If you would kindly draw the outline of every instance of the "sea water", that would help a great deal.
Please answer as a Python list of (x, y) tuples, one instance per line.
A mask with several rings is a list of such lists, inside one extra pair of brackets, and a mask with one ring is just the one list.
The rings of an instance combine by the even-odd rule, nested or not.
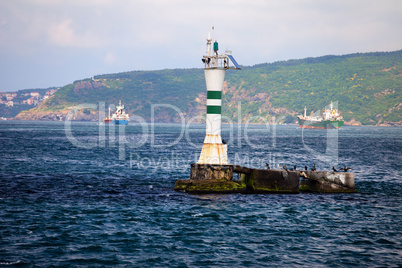
[(256, 168), (265, 168), (267, 163), (273, 168), (311, 168), (314, 163), (318, 170), (330, 170), (344, 166), (351, 167), (355, 175), (357, 194), (324, 194), (310, 193), (270, 195), (217, 194), (195, 195), (173, 191), (175, 180), (189, 178), (190, 163), (197, 161), (205, 134), (205, 125), (157, 124), (130, 124), (126, 126), (105, 125), (93, 123), (37, 122), (0, 121), (0, 266), (42, 267), (56, 266), (185, 267), (203, 266), (208, 267), (342, 267), (346, 266), (369, 267), (402, 267), (402, 177), (402, 127), (343, 127), (337, 131), (315, 130), (301, 130), (298, 126), (234, 125), (223, 125), (222, 137), (229, 143), (229, 162)]

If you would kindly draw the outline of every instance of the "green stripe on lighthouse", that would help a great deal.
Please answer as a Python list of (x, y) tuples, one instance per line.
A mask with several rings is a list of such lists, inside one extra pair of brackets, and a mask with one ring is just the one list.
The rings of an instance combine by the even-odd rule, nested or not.
[(221, 106), (207, 106), (207, 114), (221, 114)]
[(221, 99), (222, 95), (222, 91), (207, 91), (207, 99)]

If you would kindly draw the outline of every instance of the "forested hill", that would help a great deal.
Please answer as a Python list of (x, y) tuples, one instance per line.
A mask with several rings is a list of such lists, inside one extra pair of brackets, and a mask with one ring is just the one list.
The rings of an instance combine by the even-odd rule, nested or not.
[[(225, 78), (222, 114), (238, 123), (238, 112), (241, 105), (241, 116), (243, 123), (250, 119), (255, 122), (262, 122), (274, 116), (279, 117), (283, 115), (286, 122), (294, 122), (296, 115), (303, 112), (305, 105), (310, 112), (320, 110), (332, 101), (338, 102), (338, 108), (349, 123), (368, 125), (402, 125), (402, 50), (392, 52), (361, 53), (339, 56), (327, 56), (297, 60), (291, 60), (243, 67), (242, 71), (228, 70)], [(180, 119), (178, 111), (188, 120), (195, 116), (205, 114), (206, 98), (206, 88), (202, 69), (174, 69), (172, 70), (146, 71), (137, 71), (96, 76), (92, 79), (81, 80), (65, 86), (56, 92), (53, 96), (34, 109), (21, 113), (18, 119), (55, 119), (54, 115), (67, 113), (72, 106), (84, 103), (93, 103), (106, 102), (106, 107), (110, 104), (117, 104), (121, 99), (129, 113), (141, 116), (148, 121), (151, 117), (151, 105), (168, 104), (177, 107), (154, 107), (157, 122), (174, 122)], [(87, 118), (97, 119), (95, 111), (87, 111)]]

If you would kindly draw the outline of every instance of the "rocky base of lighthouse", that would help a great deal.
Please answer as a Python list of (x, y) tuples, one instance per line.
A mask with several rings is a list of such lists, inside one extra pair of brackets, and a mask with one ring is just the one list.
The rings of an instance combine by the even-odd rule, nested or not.
[(355, 186), (354, 173), (344, 172), (313, 171), (301, 171), (300, 174), (301, 179), (299, 189), (300, 187), (300, 191), (310, 192), (329, 193), (351, 193), (355, 192)]
[(252, 169), (236, 165), (225, 165), (197, 164), (192, 163), (191, 166), (190, 180), (177, 180), (174, 189), (177, 191), (184, 191), (190, 193), (244, 193), (248, 194), (255, 193), (299, 193), (299, 172), (279, 170), (272, 170)]
[(210, 194), (214, 193), (223, 194), (242, 193), (246, 193), (246, 185), (241, 182), (228, 181), (208, 180), (177, 180), (174, 189), (177, 191), (183, 191), (188, 193), (197, 194)]
[(209, 164), (198, 164), (192, 163), (191, 166), (190, 180), (209, 180), (228, 181), (232, 181), (233, 175), (233, 165), (229, 165)]
[(341, 193), (355, 193), (354, 174), (352, 173), (317, 171), (303, 171), (255, 169), (234, 165), (198, 164), (192, 163), (191, 169), (190, 179), (184, 180), (177, 180), (174, 189), (177, 191), (183, 191), (188, 193), (201, 194), (221, 193), (228, 194), (233, 193), (256, 194), (278, 193), (287, 194), (296, 194), (300, 192)]
[(198, 164), (192, 163), (191, 166), (190, 180), (177, 180), (174, 189), (177, 191), (184, 191), (190, 193), (246, 193), (246, 185), (244, 181), (233, 181), (234, 166), (232, 165), (203, 164)]
[(276, 170), (256, 169), (251, 169), (251, 172), (249, 176), (249, 189), (251, 193), (299, 193), (299, 172), (297, 171)]

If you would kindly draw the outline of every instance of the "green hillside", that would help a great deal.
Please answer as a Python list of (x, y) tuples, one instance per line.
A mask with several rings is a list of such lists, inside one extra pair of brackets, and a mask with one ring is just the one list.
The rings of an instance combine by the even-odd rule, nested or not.
[[(47, 112), (64, 110), (69, 107), (84, 103), (98, 104), (100, 102), (105, 102), (107, 108), (110, 104), (117, 105), (120, 99), (129, 113), (141, 116), (147, 120), (151, 119), (151, 105), (156, 104), (168, 104), (173, 105), (183, 112), (188, 112), (192, 108), (191, 106), (198, 94), (205, 91), (205, 83), (202, 69), (177, 69), (173, 70), (149, 71), (137, 71), (114, 74), (100, 75), (96, 76), (92, 79), (80, 80), (61, 88), (53, 97), (42, 104), (32, 112)], [(174, 109), (168, 108), (161, 109), (155, 108), (155, 112), (158, 121), (172, 122), (176, 121), (180, 118), (178, 114)]]
[[(257, 94), (265, 94), (263, 99), (242, 103), (243, 108), (254, 115), (259, 114), (264, 115), (265, 111), (260, 109), (266, 102), (266, 98), (270, 97), (270, 104), (276, 108), (282, 107), (293, 112), (302, 113), (305, 105), (310, 110), (319, 110), (332, 101), (338, 101), (339, 108), (342, 112), (346, 122), (354, 118), (364, 124), (375, 124), (381, 121), (389, 121), (396, 122), (402, 120), (401, 107), (402, 77), (402, 50), (397, 52), (355, 54), (343, 56), (328, 56), (298, 60), (292, 60), (270, 64), (263, 64), (246, 68), (241, 72), (232, 73), (228, 78), (229, 86), (241, 86), (246, 94), (250, 99)], [(225, 98), (234, 97), (229, 94)]]
[[(307, 106), (308, 111), (321, 109), (332, 101), (338, 101), (338, 107), (346, 121), (356, 121), (366, 125), (385, 124), (402, 124), (402, 102), (401, 98), (402, 86), (402, 50), (392, 52), (361, 53), (341, 56), (328, 56), (298, 60), (291, 60), (245, 67), (241, 71), (229, 70), (226, 75), (224, 90), (223, 116), (227, 116), (237, 123), (239, 101), (241, 104), (241, 115), (243, 122), (253, 117), (253, 122), (262, 122), (274, 115), (283, 115), (289, 123)], [(53, 97), (27, 113), (20, 114), (19, 119), (25, 119), (35, 113), (50, 113), (65, 110), (74, 105), (82, 103), (96, 103), (117, 104), (121, 98), (130, 114), (140, 115), (149, 121), (151, 117), (151, 106), (157, 104), (170, 104), (178, 108), (187, 119), (205, 113), (206, 95), (206, 88), (202, 69), (175, 69), (169, 70), (128, 72), (95, 76), (94, 79), (81, 80), (65, 86), (56, 92)], [(156, 121), (171, 122), (178, 121), (180, 116), (171, 108), (155, 108)]]

